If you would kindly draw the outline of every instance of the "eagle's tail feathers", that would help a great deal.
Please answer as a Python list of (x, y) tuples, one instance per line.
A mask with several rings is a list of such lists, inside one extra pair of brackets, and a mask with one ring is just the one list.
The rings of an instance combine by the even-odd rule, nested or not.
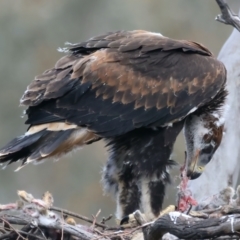
[(18, 170), (23, 166), (28, 163), (33, 162), (38, 163), (47, 158), (58, 158), (62, 155), (66, 154), (77, 148), (82, 146), (99, 140), (100, 138), (93, 133), (89, 131), (85, 128), (75, 127), (71, 127), (66, 125), (65, 130), (63, 123), (55, 123), (55, 128), (53, 124), (46, 124), (37, 126), (33, 126), (29, 128), (25, 135), (16, 138), (7, 144), (4, 148), (0, 149), (0, 163), (7, 162), (7, 165), (20, 160), (22, 164)]

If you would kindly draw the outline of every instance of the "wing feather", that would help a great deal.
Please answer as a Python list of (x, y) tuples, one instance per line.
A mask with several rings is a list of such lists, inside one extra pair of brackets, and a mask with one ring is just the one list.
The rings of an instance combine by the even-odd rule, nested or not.
[(87, 126), (89, 130), (98, 134), (102, 137), (110, 137), (122, 134), (139, 127), (162, 126), (182, 119), (194, 108), (199, 108), (213, 99), (223, 86), (226, 80), (226, 72), (223, 64), (214, 58), (209, 50), (197, 43), (183, 40), (175, 40), (145, 31), (135, 31), (129, 32), (123, 31), (92, 38), (89, 41), (69, 46), (69, 54), (58, 61), (53, 69), (49, 70), (37, 77), (29, 86), (22, 98), (21, 103), (29, 107), (27, 113), (29, 118), (27, 124), (46, 123), (57, 118), (63, 121), (80, 126)]

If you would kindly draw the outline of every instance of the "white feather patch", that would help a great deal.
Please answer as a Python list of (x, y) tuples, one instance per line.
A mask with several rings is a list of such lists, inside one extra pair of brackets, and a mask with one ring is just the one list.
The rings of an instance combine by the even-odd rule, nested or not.
[(193, 108), (188, 112), (186, 116), (194, 112), (199, 108), (195, 107)]
[(142, 177), (141, 180), (141, 206), (148, 220), (150, 220), (154, 219), (154, 214), (152, 212), (151, 206), (151, 202), (149, 188), (149, 183), (151, 180), (152, 179)]
[(160, 33), (154, 32), (150, 32), (150, 34), (157, 36), (165, 37)]
[(61, 122), (56, 122), (52, 123), (44, 124), (33, 126), (24, 134), (26, 135), (30, 135), (41, 131), (45, 129), (49, 131), (58, 131), (65, 130), (74, 129), (78, 128), (78, 126), (73, 124), (69, 124)]

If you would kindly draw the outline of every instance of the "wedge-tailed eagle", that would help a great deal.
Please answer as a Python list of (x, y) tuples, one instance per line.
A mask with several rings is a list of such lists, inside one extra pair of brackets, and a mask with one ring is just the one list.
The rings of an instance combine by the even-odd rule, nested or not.
[(92, 38), (85, 42), (70, 45), (62, 50), (67, 54), (58, 61), (53, 68), (36, 77), (27, 88), (21, 100), (21, 104), (27, 107), (26, 113), (28, 129), (25, 134), (13, 140), (0, 150), (0, 163), (21, 161), (23, 166), (31, 162), (39, 162), (46, 158), (59, 157), (78, 147), (104, 139), (108, 146), (109, 156), (103, 175), (106, 190), (114, 193), (117, 204), (117, 218), (121, 218), (139, 209), (151, 219), (159, 215), (164, 198), (166, 185), (170, 180), (169, 168), (175, 163), (170, 158), (174, 143), (180, 131), (184, 129), (186, 144), (186, 162), (187, 176), (193, 179), (198, 177), (212, 157), (221, 142), (223, 127), (222, 109), (226, 95), (225, 85), (226, 77), (226, 71), (224, 65), (214, 57), (210, 51), (202, 45), (191, 41), (170, 39), (160, 34), (140, 30), (114, 32)]

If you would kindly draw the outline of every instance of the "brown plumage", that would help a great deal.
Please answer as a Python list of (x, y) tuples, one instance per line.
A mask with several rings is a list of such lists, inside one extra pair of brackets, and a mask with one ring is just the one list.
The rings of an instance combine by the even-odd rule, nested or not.
[[(62, 50), (68, 54), (56, 62), (53, 68), (36, 77), (34, 81), (30, 84), (21, 99), (21, 104), (27, 107), (26, 114), (28, 118), (26, 124), (30, 125), (28, 131), (24, 136), (15, 139), (0, 151), (0, 162), (22, 160), (23, 164), (51, 157), (57, 157), (68, 152), (77, 147), (97, 141), (103, 138), (109, 144), (111, 156), (105, 168), (104, 178), (106, 189), (115, 191), (118, 204), (118, 218), (139, 208), (143, 211), (155, 216), (160, 212), (166, 184), (169, 180), (168, 167), (174, 163), (169, 159), (176, 137), (184, 126), (188, 153), (187, 158), (189, 169), (189, 175), (196, 176), (192, 173), (200, 173), (195, 169), (196, 157), (196, 151), (199, 158), (204, 157), (199, 163), (203, 164), (209, 162), (221, 140), (223, 124), (220, 120), (222, 114), (220, 110), (223, 104), (226, 94), (224, 86), (226, 79), (226, 70), (222, 63), (217, 60), (208, 49), (198, 43), (184, 40), (174, 40), (155, 33), (140, 30), (136, 31), (120, 31), (92, 38), (85, 42), (74, 44)], [(207, 137), (205, 129), (210, 129)], [(203, 151), (211, 147), (211, 151)]]

